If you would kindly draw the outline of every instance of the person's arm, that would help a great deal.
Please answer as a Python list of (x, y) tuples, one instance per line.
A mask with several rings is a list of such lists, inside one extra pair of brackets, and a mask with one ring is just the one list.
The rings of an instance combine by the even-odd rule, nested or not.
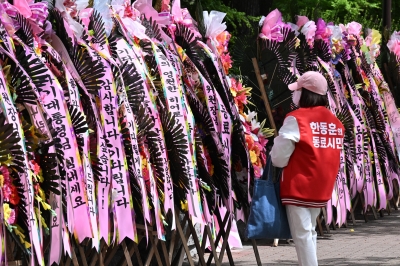
[(299, 129), (298, 124), (296, 118), (292, 116), (288, 116), (284, 121), (283, 125), (279, 131), (279, 135), (274, 140), (274, 144), (271, 151), (270, 156), (271, 154), (271, 160), (274, 166), (282, 168), (287, 165), (292, 154), (295, 148), (295, 143), (299, 141), (300, 137)]

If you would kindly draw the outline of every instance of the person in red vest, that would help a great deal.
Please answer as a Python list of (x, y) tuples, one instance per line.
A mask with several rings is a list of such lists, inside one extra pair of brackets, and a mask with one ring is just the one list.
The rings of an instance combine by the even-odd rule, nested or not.
[(290, 84), (289, 88), (293, 93), (293, 102), (300, 108), (287, 115), (271, 150), (271, 159), (274, 166), (283, 168), (280, 184), (280, 192), (282, 203), (286, 207), (289, 224), (300, 266), (318, 266), (316, 244), (317, 234), (315, 230), (316, 219), (320, 212), (320, 208), (325, 206), (327, 202), (331, 197), (340, 163), (340, 153), (343, 147), (344, 128), (342, 124), (327, 107), (328, 103), (327, 95), (327, 82), (323, 75), (317, 72), (310, 71), (303, 74), (296, 83)]

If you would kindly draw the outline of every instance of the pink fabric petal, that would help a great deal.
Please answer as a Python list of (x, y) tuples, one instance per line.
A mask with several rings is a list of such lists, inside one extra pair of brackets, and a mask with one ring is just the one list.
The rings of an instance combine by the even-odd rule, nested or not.
[(264, 21), (262, 30), (261, 31), (264, 35), (269, 36), (271, 29), (274, 26), (279, 22), (281, 22), (281, 14), (278, 9), (275, 9), (268, 14)]
[(31, 9), (30, 9), (29, 5), (26, 0), (17, 0), (19, 1), (14, 1), (14, 5), (18, 10), (20, 14), (27, 18), (31, 17), (32, 13)]
[(173, 3), (171, 10), (171, 14), (175, 17), (180, 17), (182, 16), (181, 7), (181, 1), (179, 0), (175, 0)]
[(339, 24), (340, 29), (341, 27), (342, 32), (347, 32), (346, 28), (343, 24)]
[(161, 12), (162, 11), (169, 11), (169, 8), (170, 0), (162, 0)]
[(306, 16), (299, 16), (301, 15), (297, 16), (297, 20), (296, 24), (299, 28), (306, 24), (309, 20)]
[(315, 39), (325, 39), (326, 25), (325, 21), (323, 19), (319, 18), (316, 25)]
[(301, 31), (305, 36), (308, 44), (311, 46), (313, 45), (314, 41), (315, 33), (317, 28), (314, 21), (309, 21), (302, 27)]
[(271, 11), (264, 20), (262, 29), (260, 34), (259, 35), (260, 38), (265, 38), (278, 41), (279, 42), (283, 41), (283, 36), (281, 30), (282, 32), (283, 27), (291, 27), (282, 22), (282, 16), (278, 9), (274, 9), (276, 10)]
[(362, 29), (362, 25), (359, 23), (352, 21), (354, 22), (352, 22), (348, 24), (347, 25), (347, 30), (348, 34), (358, 36), (360, 35)]

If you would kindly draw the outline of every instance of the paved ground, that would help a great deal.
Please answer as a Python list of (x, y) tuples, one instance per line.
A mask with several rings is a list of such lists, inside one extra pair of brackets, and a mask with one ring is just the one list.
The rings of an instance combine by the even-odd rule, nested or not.
[[(319, 265), (400, 265), (400, 211), (395, 211), (389, 216), (385, 213), (384, 217), (374, 221), (372, 216), (369, 216), (370, 220), (366, 224), (364, 220), (357, 219), (356, 225), (350, 225), (346, 228), (342, 228), (335, 230), (331, 230), (331, 234), (323, 237), (319, 237), (317, 242)], [(278, 247), (271, 247), (271, 241), (258, 241), (258, 248), (263, 266), (270, 265), (297, 265), (297, 260), (295, 248), (293, 243), (289, 244), (282, 240)], [(239, 250), (232, 250), (234, 261), (236, 266), (257, 266), (251, 243), (244, 243), (244, 248)], [(225, 256), (223, 266), (229, 265), (226, 254)]]

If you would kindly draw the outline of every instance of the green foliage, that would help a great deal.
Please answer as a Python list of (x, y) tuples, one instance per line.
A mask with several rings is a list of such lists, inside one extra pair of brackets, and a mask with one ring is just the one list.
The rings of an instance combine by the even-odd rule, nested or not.
[[(287, 1), (274, 1), (273, 8), (278, 8), (281, 12), (286, 21), (294, 21), (296, 15), (306, 15), (311, 19), (316, 20), (321, 17), (328, 22), (340, 23), (345, 24), (352, 21), (356, 21), (363, 25), (364, 28), (370, 28), (381, 29), (382, 25), (382, 18), (383, 14), (382, 7), (382, 0), (291, 0)], [(398, 18), (392, 20), (392, 29), (400, 29), (400, 19), (395, 16), (400, 10), (400, 1), (392, 1), (392, 17)]]
[[(341, 23), (346, 24), (352, 21), (356, 21), (363, 25), (364, 28), (374, 28), (380, 30), (382, 26), (382, 18), (383, 14), (382, 7), (382, 0), (284, 0), (259, 0), (271, 3), (269, 12), (273, 9), (278, 8), (281, 12), (285, 21), (294, 22), (296, 15), (306, 15), (311, 19), (316, 20), (321, 17), (328, 22)], [(227, 13), (225, 20), (228, 26), (228, 30), (232, 35), (233, 44), (238, 36), (243, 37), (251, 36), (255, 37), (258, 32), (258, 22), (262, 16), (253, 16), (240, 11), (237, 5), (238, 1), (234, 0), (182, 0), (182, 6), (188, 8), (193, 17), (195, 17), (196, 5), (197, 1), (201, 1), (203, 10), (210, 11), (215, 10)], [(392, 30), (400, 30), (400, 17), (395, 14), (400, 14), (400, 1), (392, 1)], [(260, 15), (267, 15), (268, 11)], [(255, 0), (248, 0), (249, 2)]]
[[(248, 15), (244, 12), (239, 12), (236, 8), (228, 6), (223, 0), (201, 0), (201, 4), (204, 10), (209, 12), (214, 10), (226, 13), (226, 16), (224, 20), (228, 26), (228, 30), (231, 34), (233, 39), (230, 41), (235, 42), (236, 37), (244, 34), (246, 35), (250, 34), (254, 36), (258, 31), (258, 23), (261, 17), (259, 16), (252, 16)], [(188, 8), (193, 17), (195, 17), (196, 7), (197, 1), (193, 0), (182, 0), (182, 6)]]

